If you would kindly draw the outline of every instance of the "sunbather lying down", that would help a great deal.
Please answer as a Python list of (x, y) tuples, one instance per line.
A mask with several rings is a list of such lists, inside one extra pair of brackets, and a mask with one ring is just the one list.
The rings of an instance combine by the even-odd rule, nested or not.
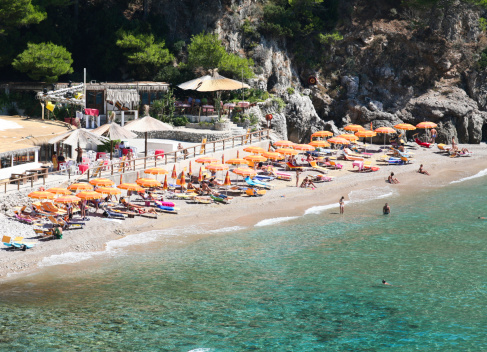
[(136, 212), (140, 214), (147, 213), (152, 213), (157, 215), (157, 213), (155, 209), (154, 208), (146, 207), (134, 204), (129, 202), (122, 197), (121, 196), (120, 202), (128, 209)]

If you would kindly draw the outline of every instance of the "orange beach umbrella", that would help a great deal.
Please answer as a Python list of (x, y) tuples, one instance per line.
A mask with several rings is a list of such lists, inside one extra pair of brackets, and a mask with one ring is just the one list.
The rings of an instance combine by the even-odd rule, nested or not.
[(281, 141), (277, 141), (273, 143), (274, 146), (281, 147), (290, 147), (295, 144), (296, 143), (294, 143), (290, 141), (280, 140)]
[(28, 194), (29, 199), (30, 198), (41, 199), (51, 199), (55, 198), (55, 194), (47, 191), (35, 191)]
[(254, 153), (258, 154), (266, 152), (264, 151), (266, 150), (260, 147), (254, 146), (250, 146), (243, 149), (243, 150), (250, 153)]
[(215, 158), (211, 157), (202, 157), (197, 159), (196, 158), (195, 162), (204, 164), (209, 163), (217, 163), (219, 160)]
[(333, 136), (333, 133), (329, 131), (320, 131), (316, 132), (311, 135), (311, 140), (312, 138), (321, 137), (329, 137)]
[(202, 167), (200, 167), (198, 179), (198, 182), (202, 182), (203, 180)]
[(318, 140), (316, 140), (311, 142), (308, 144), (316, 148), (320, 147), (321, 148), (325, 148), (330, 147), (330, 143), (326, 142), (328, 141)]
[(121, 190), (117, 188), (111, 187), (100, 187), (96, 189), (96, 192), (104, 194), (117, 195), (121, 194)]
[(168, 188), (167, 176), (166, 174), (163, 185), (163, 190), (167, 190)]
[[(189, 165), (189, 167), (188, 174), (191, 175), (193, 174), (192, 168), (192, 164), (190, 160)], [(223, 159), (223, 156), (222, 157)]]
[(299, 151), (293, 149), (287, 148), (280, 148), (276, 150), (276, 152), (285, 155), (295, 155), (299, 154)]
[(351, 143), (347, 140), (343, 138), (339, 137), (333, 137), (327, 140), (329, 143), (338, 144), (347, 144)]
[(375, 128), (374, 132), (384, 134), (384, 148), (385, 146), (386, 134), (393, 134), (398, 133), (393, 128), (389, 127), (380, 127), (376, 129)]
[(404, 123), (400, 124), (398, 124), (393, 127), (400, 130), (410, 131), (411, 130), (415, 130), (416, 128), (416, 127), (410, 124)]
[(425, 129), (435, 128), (438, 126), (435, 123), (426, 121), (427, 122), (422, 122), (416, 125), (416, 128)]
[(267, 160), (268, 159), (260, 155), (247, 155), (249, 156), (245, 156), (244, 159), (249, 161), (252, 162), (263, 162)]
[(347, 131), (351, 131), (355, 132), (366, 129), (362, 126), (354, 124), (350, 124), (352, 125), (348, 125), (345, 127), (343, 128)]
[(50, 192), (54, 194), (67, 195), (71, 195), (72, 193), (72, 192), (65, 188), (57, 187), (53, 187), (48, 189), (47, 188), (47, 192)]
[(212, 171), (219, 171), (228, 170), (229, 168), (229, 166), (224, 164), (211, 164), (207, 166), (206, 169)]
[(226, 186), (231, 186), (231, 181), (229, 175), (229, 171), (227, 171), (225, 179), (223, 185)]
[(249, 162), (248, 161), (242, 158), (234, 158), (226, 161), (226, 164), (239, 165), (247, 164), (248, 166)]
[(180, 184), (182, 186), (186, 185), (186, 182), (184, 173), (185, 172), (181, 173)]
[(233, 169), (232, 172), (238, 175), (245, 176), (253, 176), (257, 175), (257, 172), (254, 170), (250, 168), (235, 168), (237, 169)]
[(87, 183), (75, 183), (68, 186), (68, 190), (77, 191), (84, 191), (93, 190), (93, 186)]
[(293, 149), (301, 151), (313, 151), (315, 148), (307, 144), (296, 144), (292, 146)]
[(58, 198), (54, 200), (54, 202), (59, 203), (66, 204), (71, 203), (75, 203), (81, 201), (81, 198), (78, 197), (73, 195), (63, 195), (65, 196), (58, 197)]
[(169, 172), (166, 170), (162, 168), (158, 167), (152, 167), (154, 168), (149, 168), (145, 170), (144, 169), (144, 173), (154, 175), (168, 174)]
[(103, 198), (103, 195), (100, 193), (93, 191), (84, 191), (77, 194), (76, 197), (83, 199), (90, 200)]
[(362, 130), (357, 132), (356, 131), (355, 136), (358, 137), (363, 138), (374, 137), (376, 136), (376, 132), (369, 130)]
[(105, 178), (94, 178), (96, 179), (91, 179), (89, 182), (91, 185), (104, 187), (108, 186), (112, 186), (115, 184), (112, 180)]
[(123, 189), (131, 191), (143, 192), (145, 191), (142, 187), (135, 183), (123, 183), (119, 185), (118, 184), (117, 188)]
[(357, 141), (359, 139), (356, 135), (352, 134), (342, 134), (337, 137), (343, 138), (350, 141)]
[(282, 155), (276, 152), (266, 152), (262, 154), (262, 156), (268, 159), (273, 160), (279, 160), (283, 159)]
[(160, 182), (154, 179), (146, 178), (140, 178), (136, 180), (136, 182), (139, 186), (146, 187), (156, 187), (161, 185)]
[(175, 179), (177, 178), (176, 165), (174, 165), (173, 170), (171, 176), (171, 178)]

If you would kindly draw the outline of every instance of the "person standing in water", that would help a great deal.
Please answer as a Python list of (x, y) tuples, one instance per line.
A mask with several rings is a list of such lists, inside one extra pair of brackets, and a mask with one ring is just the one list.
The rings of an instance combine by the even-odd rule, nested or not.
[(339, 202), (340, 210), (340, 214), (344, 214), (344, 203), (345, 205), (344, 197), (342, 196)]
[(383, 214), (386, 215), (390, 214), (391, 209), (390, 208), (388, 204), (389, 203), (385, 203), (384, 207), (383, 208)]

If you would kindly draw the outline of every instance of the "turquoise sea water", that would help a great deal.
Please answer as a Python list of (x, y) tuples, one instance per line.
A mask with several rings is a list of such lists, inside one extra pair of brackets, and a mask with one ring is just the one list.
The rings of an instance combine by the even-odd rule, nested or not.
[[(324, 209), (277, 224), (218, 233), (186, 245), (175, 243), (171, 232), (161, 237), (154, 233), (143, 235), (155, 239), (142, 246), (120, 249), (117, 256), (99, 255), (94, 259), (62, 266), (47, 266), (38, 274), (16, 279), (0, 285), (0, 351), (185, 351), (202, 352), (241, 351), (487, 351), (487, 221), (478, 220), (477, 216), (487, 216), (486, 177), (411, 196), (394, 193), (385, 198), (363, 202), (353, 202), (361, 197), (353, 194), (343, 217), (337, 214), (337, 208)], [(381, 215), (382, 207), (387, 200), (393, 212), (388, 216)], [(385, 279), (394, 286), (382, 286), (381, 279)], [(370, 190), (367, 197), (380, 190)], [(393, 187), (381, 192), (387, 195)]]

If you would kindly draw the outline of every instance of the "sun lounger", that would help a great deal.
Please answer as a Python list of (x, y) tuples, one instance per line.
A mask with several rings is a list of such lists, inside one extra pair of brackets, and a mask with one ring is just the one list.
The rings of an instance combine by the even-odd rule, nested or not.
[(415, 142), (422, 147), (429, 148), (433, 145), (430, 143), (423, 142), (421, 141), (417, 138), (415, 138)]
[(313, 182), (329, 182), (333, 180), (333, 177), (329, 176), (327, 176), (319, 174), (320, 175), (310, 175), (310, 178), (311, 176)]
[(53, 230), (51, 229), (49, 230), (37, 229), (35, 227), (34, 232), (43, 238), (46, 239), (53, 238), (54, 236)]
[(340, 169), (340, 171), (343, 167), (344, 166), (340, 164), (335, 162), (335, 161), (330, 160), (329, 163), (330, 163), (330, 167), (333, 167), (335, 169)]
[(212, 199), (207, 197), (194, 197), (193, 201), (196, 203), (203, 204), (210, 204), (212, 201)]
[(13, 250), (22, 250), (24, 251), (33, 247), (35, 245), (32, 243), (28, 243), (23, 241), (23, 237), (16, 237), (13, 241), (11, 237), (7, 236), (3, 236), (2, 241), (5, 246), (7, 246), (8, 249)]
[(246, 194), (249, 196), (262, 196), (266, 194), (266, 190), (258, 190), (253, 188), (249, 188), (246, 190)]
[(29, 224), (33, 224), (34, 222), (34, 220), (32, 218), (21, 215), (17, 212), (15, 212), (15, 218), (19, 221), (23, 223)]
[(263, 182), (255, 181), (251, 180), (250, 177), (247, 176), (245, 179), (246, 182), (249, 186), (263, 188), (270, 189), (271, 187), (270, 185)]
[(221, 195), (215, 196), (217, 195), (210, 195), (210, 197), (214, 202), (228, 204), (228, 198), (220, 194)]
[(402, 157), (400, 158), (403, 163), (406, 164), (410, 163), (412, 162), (411, 158), (406, 157)]
[(325, 168), (317, 165), (316, 161), (310, 161), (309, 163), (310, 165), (313, 169), (325, 174), (328, 173), (328, 170)]
[(373, 155), (370, 153), (360, 153), (359, 155), (355, 154), (348, 148), (344, 148), (343, 150), (344, 154), (345, 154), (350, 157), (362, 158), (369, 158)]
[(438, 144), (437, 146), (439, 150), (445, 152), (449, 152), (451, 149), (452, 148), (444, 144)]
[(290, 170), (295, 170), (304, 171), (302, 166), (297, 166), (293, 165), (289, 162), (286, 162), (286, 168)]
[(259, 175), (255, 175), (253, 179), (255, 181), (265, 182), (269, 182), (275, 179), (275, 177), (273, 176)]
[(67, 211), (59, 208), (54, 205), (53, 203), (47, 202), (42, 202), (41, 204), (43, 209), (48, 212), (55, 213), (53, 214), (63, 215), (67, 214)]

